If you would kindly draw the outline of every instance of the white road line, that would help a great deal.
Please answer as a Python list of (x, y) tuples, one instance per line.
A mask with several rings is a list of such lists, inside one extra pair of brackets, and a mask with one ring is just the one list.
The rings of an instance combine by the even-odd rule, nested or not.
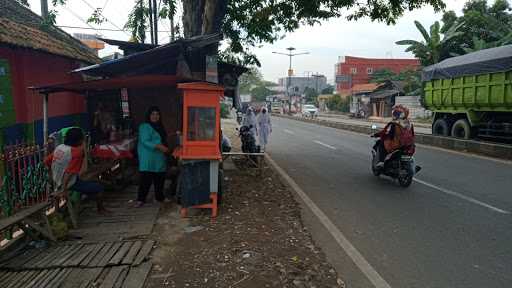
[(286, 133), (293, 135), (295, 135), (295, 132), (292, 131), (287, 129), (282, 130)]
[(372, 283), (375, 288), (392, 288), (380, 275), (363, 256), (326, 215), (306, 194), (290, 176), (269, 156), (265, 155), (266, 159), (280, 175), (291, 187), (325, 227), (338, 244), (345, 252), (368, 279)]
[(324, 143), (316, 140), (312, 141), (318, 144), (333, 150), (337, 150), (335, 149), (337, 148), (330, 145)]
[(511, 212), (506, 210), (501, 209), (475, 199), (464, 195), (454, 191), (449, 190), (421, 180), (414, 178), (415, 183), (416, 182), (437, 190), (444, 193), (449, 195), (454, 196), (472, 203), (489, 209), (496, 212), (503, 214), (511, 214)]

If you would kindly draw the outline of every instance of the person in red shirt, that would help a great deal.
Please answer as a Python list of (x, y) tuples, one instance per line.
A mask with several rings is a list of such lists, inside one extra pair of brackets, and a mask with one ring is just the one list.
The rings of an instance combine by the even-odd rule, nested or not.
[(64, 137), (64, 143), (57, 146), (53, 152), (45, 160), (45, 164), (52, 169), (50, 170), (56, 194), (61, 197), (68, 198), (70, 189), (76, 191), (83, 195), (94, 197), (96, 200), (98, 213), (103, 214), (107, 214), (110, 212), (103, 206), (103, 193), (104, 189), (102, 185), (93, 181), (82, 181), (79, 176), (87, 170), (87, 161), (85, 155), (86, 150), (84, 140), (84, 134), (80, 128), (71, 128), (66, 133)]

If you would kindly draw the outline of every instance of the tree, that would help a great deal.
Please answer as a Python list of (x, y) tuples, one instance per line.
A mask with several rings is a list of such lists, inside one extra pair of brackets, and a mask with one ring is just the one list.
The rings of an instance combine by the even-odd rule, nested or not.
[(350, 110), (350, 97), (342, 97), (338, 94), (331, 96), (327, 101), (326, 104), (329, 109), (329, 110), (343, 112), (349, 112)]
[(452, 11), (446, 12), (443, 16), (443, 27), (442, 32), (455, 22), (464, 23), (458, 30), (462, 33), (458, 37), (453, 38), (447, 52), (450, 56), (461, 55), (484, 49), (510, 44), (512, 43), (512, 17), (510, 3), (505, 0), (496, 0), (493, 5), (488, 5), (487, 0), (471, 0), (466, 3), (463, 10), (463, 14), (459, 17)]
[[(303, 25), (312, 25), (331, 18), (346, 17), (350, 20), (356, 20), (366, 16), (373, 21), (380, 21), (392, 24), (406, 11), (417, 9), (430, 4), (437, 12), (446, 7), (442, 0), (405, 0), (401, 1), (391, 0), (374, 1), (338, 0), (274, 0), (270, 1), (252, 0), (187, 0), (181, 2), (183, 8), (182, 25), (185, 38), (214, 33), (222, 33), (227, 41), (227, 47), (220, 56), (225, 57), (230, 54), (232, 60), (236, 60), (241, 64), (254, 64), (259, 66), (259, 62), (255, 56), (248, 52), (248, 48), (257, 46), (262, 43), (272, 43), (282, 38), (285, 33), (291, 32)], [(138, 0), (134, 7), (126, 27), (133, 32), (134, 40), (142, 41), (146, 38), (141, 33), (144, 26), (142, 23), (147, 23), (146, 10), (146, 1)], [(179, 4), (179, 0), (166, 0), (162, 2), (161, 8), (170, 11)], [(63, 4), (68, 0), (53, 0)], [(160, 17), (165, 16), (159, 13)]]
[(256, 87), (261, 86), (262, 86), (263, 80), (264, 82), (263, 77), (261, 73), (258, 69), (252, 68), (249, 71), (241, 75), (239, 79), (239, 90), (240, 94), (251, 94), (251, 90)]
[(316, 103), (317, 101), (318, 94), (316, 90), (313, 88), (307, 87), (304, 89), (304, 93), (305, 97), (307, 103)]
[(274, 95), (275, 93), (264, 86), (258, 86), (251, 89), (251, 94), (253, 101), (262, 102), (266, 101), (266, 97), (269, 96)]
[(335, 88), (334, 86), (329, 84), (328, 86), (321, 91), (321, 94), (333, 94), (334, 92), (334, 88)]
[(384, 68), (385, 69), (379, 69), (373, 72), (373, 73), (370, 78), (369, 82), (372, 83), (381, 83), (387, 80), (397, 80), (398, 75), (392, 71), (388, 69)]
[(408, 52), (412, 52), (421, 62), (425, 66), (437, 63), (447, 57), (443, 52), (452, 39), (462, 34), (462, 32), (456, 31), (463, 25), (458, 23), (451, 26), (443, 35), (440, 30), (440, 23), (437, 21), (429, 27), (430, 29), (429, 33), (419, 21), (414, 21), (417, 28), (423, 37), (423, 41), (409, 40), (403, 40), (395, 42), (398, 45), (406, 45), (410, 46), (404, 51)]

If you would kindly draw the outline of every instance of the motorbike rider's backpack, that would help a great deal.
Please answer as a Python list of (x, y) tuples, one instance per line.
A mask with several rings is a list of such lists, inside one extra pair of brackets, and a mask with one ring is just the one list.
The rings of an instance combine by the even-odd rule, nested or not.
[(403, 128), (401, 129), (400, 140), (400, 145), (406, 154), (411, 155), (413, 155), (415, 151), (414, 134), (414, 130), (412, 126), (412, 125), (408, 128)]

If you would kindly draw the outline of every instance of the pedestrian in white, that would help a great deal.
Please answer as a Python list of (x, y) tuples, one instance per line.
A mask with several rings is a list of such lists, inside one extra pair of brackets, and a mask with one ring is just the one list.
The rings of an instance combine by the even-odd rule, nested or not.
[(258, 117), (258, 122), (259, 140), (259, 144), (261, 148), (262, 152), (265, 151), (265, 148), (268, 143), (268, 139), (270, 135), (272, 132), (272, 128), (270, 116), (268, 112), (266, 107), (262, 108), (261, 112)]
[(255, 140), (258, 132), (257, 129), (258, 129), (257, 124), (256, 116), (252, 107), (248, 107), (250, 108), (247, 108), (246, 114), (243, 120), (243, 124), (241, 125), (245, 126), (250, 127), (250, 131)]

